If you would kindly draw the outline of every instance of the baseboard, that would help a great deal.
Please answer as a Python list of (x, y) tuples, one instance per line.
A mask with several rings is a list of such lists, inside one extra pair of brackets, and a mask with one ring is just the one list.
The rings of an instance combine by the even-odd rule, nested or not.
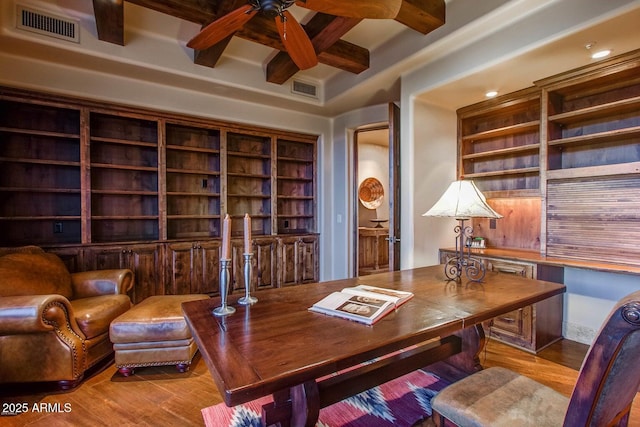
[(563, 327), (563, 334), (566, 339), (578, 342), (583, 344), (590, 345), (596, 337), (598, 331), (588, 327), (582, 325), (566, 322), (564, 322)]

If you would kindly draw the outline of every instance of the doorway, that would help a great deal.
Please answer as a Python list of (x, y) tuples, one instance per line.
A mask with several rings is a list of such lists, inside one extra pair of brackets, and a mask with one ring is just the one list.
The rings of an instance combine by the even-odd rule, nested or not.
[(399, 242), (400, 231), (399, 128), (399, 110), (395, 104), (389, 104), (389, 122), (356, 130), (354, 137), (354, 176), (355, 192), (354, 209), (355, 251), (353, 264), (355, 276), (359, 276), (400, 269)]

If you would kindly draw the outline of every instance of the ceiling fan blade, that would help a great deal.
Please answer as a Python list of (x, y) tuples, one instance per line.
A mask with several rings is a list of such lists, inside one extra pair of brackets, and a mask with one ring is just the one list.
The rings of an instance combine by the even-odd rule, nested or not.
[(296, 5), (320, 12), (332, 15), (368, 19), (394, 19), (398, 14), (403, 0), (297, 0)]
[(208, 25), (187, 43), (188, 47), (198, 50), (202, 50), (211, 47), (243, 27), (245, 23), (249, 21), (257, 12), (251, 5), (247, 4), (225, 15)]
[(289, 55), (295, 64), (302, 70), (314, 67), (318, 62), (317, 56), (314, 48), (308, 36), (302, 27), (289, 11), (285, 10), (283, 14), (285, 21), (279, 16), (275, 16), (276, 25), (282, 41)]

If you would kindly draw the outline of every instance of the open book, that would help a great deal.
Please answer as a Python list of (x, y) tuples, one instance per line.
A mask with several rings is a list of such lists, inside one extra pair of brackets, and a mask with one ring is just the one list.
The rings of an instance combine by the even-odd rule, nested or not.
[(339, 292), (334, 292), (313, 305), (309, 310), (312, 311), (356, 321), (370, 325), (373, 324), (387, 314), (413, 297), (412, 292), (407, 292), (376, 287), (365, 285), (359, 285), (355, 287), (345, 288)]

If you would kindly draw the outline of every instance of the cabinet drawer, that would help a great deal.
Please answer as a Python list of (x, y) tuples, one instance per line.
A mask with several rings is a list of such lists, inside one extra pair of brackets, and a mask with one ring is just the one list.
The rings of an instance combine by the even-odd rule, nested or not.
[(509, 338), (530, 343), (532, 338), (533, 325), (532, 320), (532, 306), (528, 306), (523, 308), (513, 311), (493, 319), (492, 331), (504, 339)]
[[(526, 348), (532, 348), (534, 345), (533, 339), (535, 327), (533, 320), (533, 313), (535, 308), (532, 306), (527, 306), (498, 317), (493, 319), (490, 334), (500, 340)], [(497, 272), (501, 274), (509, 274), (521, 276), (527, 278), (535, 278), (535, 269), (533, 264), (518, 262), (507, 261), (500, 259), (485, 258), (485, 264), (488, 271)]]
[(501, 260), (491, 259), (487, 258), (486, 261), (486, 267), (488, 271), (492, 271), (497, 272), (517, 275), (528, 278), (535, 278), (535, 270), (533, 264), (512, 262)]

